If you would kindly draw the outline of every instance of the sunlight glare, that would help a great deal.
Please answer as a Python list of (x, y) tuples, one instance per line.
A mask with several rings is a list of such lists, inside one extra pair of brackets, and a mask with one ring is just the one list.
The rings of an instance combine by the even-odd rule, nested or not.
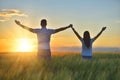
[(17, 51), (22, 52), (29, 52), (33, 51), (33, 45), (31, 44), (29, 39), (20, 39), (18, 42), (18, 47)]

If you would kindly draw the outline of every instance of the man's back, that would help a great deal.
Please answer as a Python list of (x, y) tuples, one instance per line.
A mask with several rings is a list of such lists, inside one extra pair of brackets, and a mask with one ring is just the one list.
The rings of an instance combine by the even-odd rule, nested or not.
[(56, 31), (52, 29), (42, 28), (40, 29), (35, 29), (34, 28), (33, 33), (36, 33), (37, 34), (38, 42), (38, 47), (44, 49), (50, 49), (50, 42), (51, 34), (52, 34)]

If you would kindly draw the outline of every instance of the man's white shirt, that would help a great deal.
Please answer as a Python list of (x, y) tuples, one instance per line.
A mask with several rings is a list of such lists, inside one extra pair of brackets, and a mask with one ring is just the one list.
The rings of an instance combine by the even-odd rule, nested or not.
[(33, 29), (33, 31), (32, 32), (37, 34), (38, 42), (38, 49), (50, 49), (50, 43), (51, 35), (55, 33), (55, 30), (53, 29), (42, 28), (40, 29)]

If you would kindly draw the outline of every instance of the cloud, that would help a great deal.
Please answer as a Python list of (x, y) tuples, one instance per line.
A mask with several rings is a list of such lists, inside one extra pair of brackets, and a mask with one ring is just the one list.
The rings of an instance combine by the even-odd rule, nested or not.
[(21, 16), (26, 17), (27, 15), (16, 9), (4, 9), (0, 11), (0, 22), (3, 22), (9, 20), (14, 16)]
[(117, 20), (114, 22), (119, 23), (120, 23), (120, 20)]

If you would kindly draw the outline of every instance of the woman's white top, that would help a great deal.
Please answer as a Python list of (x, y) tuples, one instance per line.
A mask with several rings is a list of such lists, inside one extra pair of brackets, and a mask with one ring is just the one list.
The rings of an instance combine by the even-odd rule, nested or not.
[(90, 47), (88, 49), (87, 46), (86, 46), (84, 41), (82, 37), (80, 40), (82, 43), (82, 56), (92, 56), (92, 43), (94, 42), (94, 38), (90, 39)]

